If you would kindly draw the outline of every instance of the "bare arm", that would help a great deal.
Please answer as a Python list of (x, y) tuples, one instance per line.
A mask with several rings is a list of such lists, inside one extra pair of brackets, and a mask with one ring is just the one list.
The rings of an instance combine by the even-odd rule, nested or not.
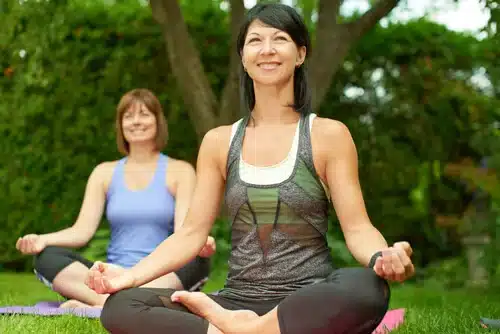
[(151, 254), (140, 261), (137, 265), (130, 269), (130, 273), (133, 278), (133, 286), (140, 286), (168, 273), (173, 272), (186, 264), (196, 256), (204, 246), (219, 209), (224, 185), (224, 179), (220, 167), (220, 155), (219, 135), (215, 128), (206, 134), (200, 147), (197, 164), (197, 180), (192, 201), (189, 209), (181, 227), (171, 236), (162, 242)]
[(349, 131), (345, 125), (336, 121), (321, 119), (321, 136), (325, 143), (335, 143), (335, 145), (329, 145), (326, 155), (326, 176), (333, 204), (343, 232), (348, 248), (357, 261), (366, 266), (369, 262), (373, 254), (388, 247), (387, 242), (379, 231), (372, 224), (367, 213), (359, 181), (358, 170), (358, 159), (356, 147)]
[(73, 226), (54, 233), (44, 234), (40, 236), (46, 246), (57, 246), (73, 248), (78, 248), (86, 245), (95, 233), (102, 217), (105, 203), (105, 197), (104, 182), (106, 164), (100, 164), (94, 169), (89, 178), (86, 187), (83, 202), (77, 219)]
[(182, 225), (185, 218), (194, 193), (196, 182), (196, 174), (194, 168), (189, 163), (182, 161), (174, 161), (176, 177), (174, 194), (175, 198), (175, 204), (174, 231), (177, 231)]

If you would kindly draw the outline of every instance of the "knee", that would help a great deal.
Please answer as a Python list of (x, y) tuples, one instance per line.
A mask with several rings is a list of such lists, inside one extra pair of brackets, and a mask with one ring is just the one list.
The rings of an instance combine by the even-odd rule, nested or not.
[(128, 333), (132, 329), (130, 321), (134, 320), (134, 315), (137, 311), (137, 306), (142, 306), (141, 300), (145, 298), (139, 295), (142, 293), (140, 288), (130, 288), (132, 289), (122, 290), (110, 295), (107, 299), (103, 306), (100, 317), (100, 320), (103, 327), (111, 333)]
[(47, 246), (43, 251), (38, 254), (34, 255), (33, 260), (33, 266), (37, 273), (45, 277), (50, 276), (47, 272), (51, 268), (55, 266), (53, 265), (57, 262), (57, 258), (60, 256), (58, 251), (61, 247), (51, 246)]
[(104, 328), (110, 332), (121, 332), (123, 326), (126, 326), (125, 322), (128, 317), (126, 313), (130, 306), (131, 300), (131, 290), (123, 290), (109, 296), (103, 306), (100, 317), (100, 320)]
[(374, 312), (374, 315), (383, 314), (387, 311), (390, 297), (390, 293), (389, 286), (386, 281), (378, 276), (372, 269), (366, 268), (352, 268), (348, 274), (348, 279), (351, 284), (350, 295), (351, 301), (357, 309), (363, 309), (370, 313)]

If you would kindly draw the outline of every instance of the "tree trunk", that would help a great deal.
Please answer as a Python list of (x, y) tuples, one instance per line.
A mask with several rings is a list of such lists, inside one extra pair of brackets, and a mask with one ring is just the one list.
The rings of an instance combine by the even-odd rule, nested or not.
[[(240, 25), (243, 20), (245, 9), (243, 0), (230, 0), (231, 22), (230, 26), (232, 38), (232, 44), (228, 77), (219, 102), (211, 87), (197, 50), (189, 34), (186, 24), (183, 19), (180, 7), (177, 0), (149, 0), (154, 19), (161, 25), (173, 74), (177, 81), (190, 118), (194, 125), (199, 141), (208, 130), (222, 124), (228, 124), (241, 117), (240, 109), (238, 73), (240, 65), (240, 61), (236, 47), (236, 40)], [(368, 11), (357, 20), (345, 23), (338, 23), (337, 19), (342, 0), (319, 0), (316, 42), (316, 47), (312, 52), (309, 78), (313, 96), (313, 107), (316, 111), (326, 95), (332, 79), (353, 45), (382, 18), (386, 15), (397, 5), (400, 0), (380, 0)]]

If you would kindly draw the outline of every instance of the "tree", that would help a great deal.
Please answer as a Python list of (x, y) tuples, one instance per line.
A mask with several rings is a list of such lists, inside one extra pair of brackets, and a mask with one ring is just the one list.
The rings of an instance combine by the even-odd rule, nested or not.
[[(197, 133), (199, 139), (209, 130), (221, 124), (226, 124), (236, 119), (239, 115), (239, 104), (238, 71), (239, 60), (235, 44), (240, 24), (243, 20), (245, 12), (243, 0), (229, 0), (230, 10), (231, 50), (228, 77), (219, 99), (211, 87), (200, 58), (199, 52), (194, 44), (182, 15), (181, 7), (178, 0), (149, 0), (153, 16), (161, 27), (167, 47), (167, 54), (190, 117)], [(343, 0), (319, 0), (317, 6), (317, 21), (315, 27), (315, 44), (309, 71), (309, 78), (313, 94), (313, 108), (317, 109), (321, 103), (327, 91), (334, 76), (353, 45), (367, 32), (372, 28), (398, 4), (401, 0), (382, 0), (372, 1), (372, 7), (357, 19), (343, 22), (339, 18), (339, 13)], [(314, 0), (297, 1), (297, 5), (303, 5), (304, 12), (310, 15), (314, 7)]]

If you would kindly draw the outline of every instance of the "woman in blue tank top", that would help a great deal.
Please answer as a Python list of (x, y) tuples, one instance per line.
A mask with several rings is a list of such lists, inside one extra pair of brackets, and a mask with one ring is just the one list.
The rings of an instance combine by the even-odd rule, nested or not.
[[(88, 243), (94, 235), (104, 213), (110, 224), (111, 236), (107, 251), (107, 261), (117, 273), (132, 267), (149, 254), (178, 228), (184, 219), (195, 185), (195, 171), (189, 163), (171, 158), (161, 153), (167, 141), (167, 125), (160, 102), (153, 93), (145, 89), (135, 89), (124, 95), (117, 108), (116, 126), (118, 150), (126, 156), (118, 161), (100, 163), (92, 172), (88, 181), (80, 213), (74, 225), (62, 231), (40, 235), (30, 234), (18, 239), (16, 247), (23, 253), (35, 255), (34, 268), (37, 277), (56, 292), (69, 299), (62, 307), (101, 306), (108, 295), (97, 294), (85, 285), (88, 270), (95, 264), (69, 248), (81, 247)], [(175, 272), (158, 278), (143, 286), (195, 290), (199, 289), (209, 274), (209, 257), (215, 250), (215, 241), (209, 236), (206, 246), (195, 259)]]

